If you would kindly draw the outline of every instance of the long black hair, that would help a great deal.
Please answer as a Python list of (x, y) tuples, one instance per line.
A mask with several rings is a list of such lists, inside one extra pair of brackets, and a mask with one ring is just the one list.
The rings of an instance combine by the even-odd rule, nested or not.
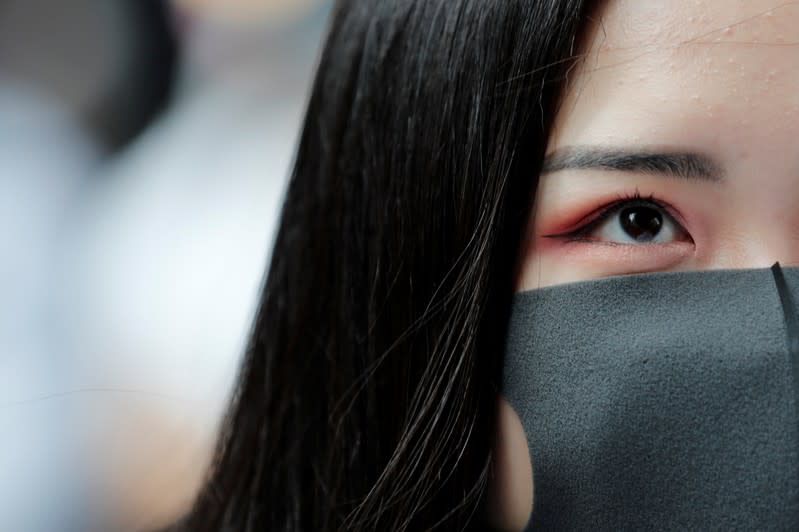
[(336, 6), (312, 94), (257, 319), (211, 475), (192, 512), (180, 525), (191, 531), (479, 529), (482, 492), (488, 476), (502, 366), (502, 346), (513, 290), (514, 269), (556, 106), (588, 15), (585, 0), (340, 0)]

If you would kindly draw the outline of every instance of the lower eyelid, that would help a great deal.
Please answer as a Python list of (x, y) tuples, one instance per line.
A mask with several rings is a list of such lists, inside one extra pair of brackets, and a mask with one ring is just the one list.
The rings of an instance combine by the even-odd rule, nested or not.
[(570, 243), (560, 240), (550, 242), (544, 247), (540, 247), (538, 253), (555, 254), (559, 259), (575, 265), (582, 265), (586, 267), (612, 270), (616, 273), (625, 273), (632, 270), (649, 271), (668, 269), (675, 266), (695, 253), (695, 247), (692, 241), (682, 241), (657, 244), (628, 244), (613, 242), (577, 241)]
[(565, 244), (584, 244), (597, 246), (633, 248), (649, 248), (673, 245), (678, 244), (693, 244), (693, 241), (687, 233), (688, 239), (680, 239), (667, 242), (622, 242), (596, 239), (587, 237), (563, 238), (562, 241)]
[(565, 239), (565, 243), (570, 244), (575, 243), (597, 245), (601, 245), (611, 247), (641, 247), (665, 245), (661, 243), (644, 242), (642, 243), (628, 243), (595, 239), (587, 238), (571, 238), (569, 239)]

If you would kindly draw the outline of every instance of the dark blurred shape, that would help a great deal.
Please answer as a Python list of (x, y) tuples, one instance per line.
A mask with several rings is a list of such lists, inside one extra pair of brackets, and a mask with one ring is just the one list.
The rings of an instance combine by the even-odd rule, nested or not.
[(107, 149), (114, 151), (133, 139), (168, 102), (175, 75), (177, 59), (177, 46), (170, 22), (169, 6), (161, 0), (71, 0), (67, 2), (48, 0), (0, 0), (0, 83), (5, 77), (31, 86), (62, 102)]
[[(130, 64), (114, 94), (100, 105), (91, 120), (98, 128), (107, 132), (107, 138), (116, 146), (126, 143), (144, 129), (148, 123), (164, 109), (169, 102), (177, 65), (177, 42), (173, 33), (168, 5), (162, 0), (124, 0), (129, 9), (131, 30), (135, 31), (135, 49)], [(108, 0), (94, 0), (101, 3)]]

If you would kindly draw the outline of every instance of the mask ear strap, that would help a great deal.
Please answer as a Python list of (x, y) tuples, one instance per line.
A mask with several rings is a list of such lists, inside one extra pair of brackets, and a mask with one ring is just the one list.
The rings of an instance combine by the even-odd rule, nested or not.
[(787, 344), (793, 372), (795, 403), (794, 401), (797, 419), (797, 429), (799, 432), (799, 320), (797, 317), (797, 310), (784, 276), (783, 271), (778, 261), (773, 265), (771, 269), (782, 306), (786, 330)]

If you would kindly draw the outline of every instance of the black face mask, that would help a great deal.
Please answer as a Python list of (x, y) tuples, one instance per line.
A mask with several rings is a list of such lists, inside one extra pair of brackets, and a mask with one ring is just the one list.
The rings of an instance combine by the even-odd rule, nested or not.
[(792, 301), (799, 301), (799, 268), (780, 269), (777, 264), (773, 269), (645, 274), (557, 286), (518, 294), (514, 300), (505, 359), (504, 394), (520, 417), (528, 440), (534, 479), (534, 507), (529, 529), (750, 529), (799, 530), (799, 415), (797, 411), (799, 352), (799, 326)]

